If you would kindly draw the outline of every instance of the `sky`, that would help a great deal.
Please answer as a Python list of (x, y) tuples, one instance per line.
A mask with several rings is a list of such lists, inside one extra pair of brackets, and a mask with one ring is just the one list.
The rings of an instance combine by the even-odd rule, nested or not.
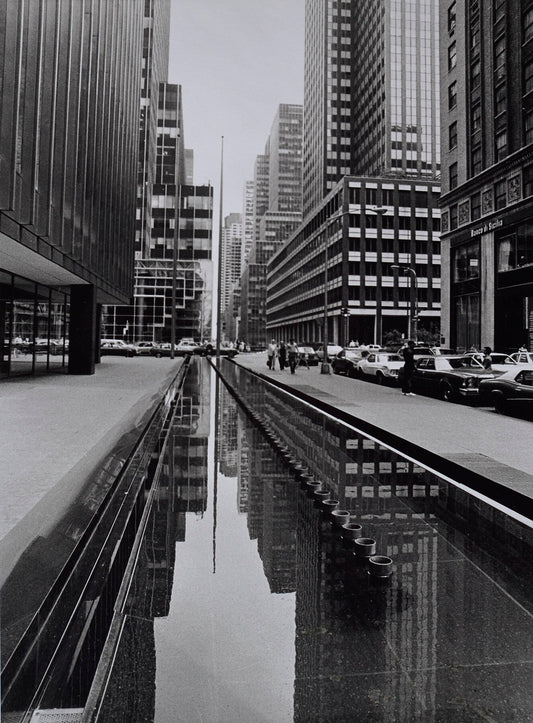
[(279, 103), (303, 103), (304, 9), (306, 0), (171, 0), (169, 82), (182, 85), (185, 147), (194, 149), (194, 180), (196, 185), (211, 182), (215, 188), (215, 218), (218, 218), (221, 159), (221, 138), (224, 137), (223, 213), (242, 212), (243, 187), (246, 180), (253, 179), (254, 158), (263, 151)]

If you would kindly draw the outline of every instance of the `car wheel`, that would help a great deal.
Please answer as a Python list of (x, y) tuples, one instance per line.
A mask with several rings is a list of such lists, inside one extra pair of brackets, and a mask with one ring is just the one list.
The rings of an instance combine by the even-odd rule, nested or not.
[(502, 414), (506, 412), (506, 400), (502, 394), (493, 394), (493, 402), (495, 410), (499, 413)]
[(161, 356), (162, 356), (160, 352), (158, 352), (155, 354), (156, 358), (161, 358)]
[(381, 385), (384, 383), (385, 379), (385, 378), (383, 374), (384, 373), (378, 372), (376, 374), (376, 380), (377, 384)]
[(348, 372), (347, 376), (350, 378), (356, 378), (357, 376), (357, 370), (355, 367), (351, 366), (348, 371)]
[(450, 384), (445, 383), (441, 385), (440, 390), (440, 395), (443, 400), (449, 402), (454, 401), (455, 397), (454, 391)]

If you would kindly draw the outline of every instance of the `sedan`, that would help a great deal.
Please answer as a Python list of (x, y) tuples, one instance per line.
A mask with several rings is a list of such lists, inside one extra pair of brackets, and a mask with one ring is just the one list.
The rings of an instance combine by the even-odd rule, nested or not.
[[(343, 347), (336, 345), (327, 345), (327, 355), (328, 357), (327, 361), (329, 361), (340, 352), (343, 351)], [(323, 345), (320, 345), (316, 351), (316, 354), (319, 360), (322, 361), (324, 356)]]
[(109, 355), (116, 356), (134, 357), (137, 353), (135, 347), (120, 340), (102, 340), (100, 346), (100, 356), (107, 356)]
[[(503, 353), (491, 352), (490, 356), (491, 358), (491, 369), (502, 372), (506, 372), (516, 364), (516, 361), (510, 356)], [(476, 368), (478, 363), (483, 368), (483, 363), (484, 355), (478, 352), (477, 352), (467, 354), (475, 362), (471, 365)]]
[(357, 376), (357, 365), (361, 358), (361, 352), (357, 349), (348, 349), (342, 349), (333, 359), (331, 363), (334, 374), (344, 374), (352, 378)]
[(298, 346), (299, 360), (299, 365), (305, 365), (314, 366), (318, 365), (318, 357), (315, 351), (312, 347), (308, 346)]
[(472, 367), (472, 359), (468, 356), (435, 356), (431, 357), (424, 357), (416, 361), (412, 379), (413, 388), (421, 392), (434, 395), (447, 401), (453, 401), (463, 398), (479, 398), (479, 384), (482, 379), (490, 379), (500, 376), (500, 372), (487, 370), (480, 366)]
[(529, 364), (533, 365), (533, 353), (526, 351), (520, 351), (510, 355), (513, 360), (518, 364), (524, 365), (525, 364)]
[(399, 354), (388, 353), (372, 353), (358, 361), (357, 369), (362, 376), (372, 377), (380, 384), (384, 382), (394, 383), (398, 380), (399, 370), (405, 362)]
[(501, 413), (508, 411), (524, 412), (533, 413), (533, 363), (527, 366), (519, 365), (494, 379), (483, 380), (480, 384), (479, 389), (480, 395), (484, 401), (494, 406), (496, 410)]

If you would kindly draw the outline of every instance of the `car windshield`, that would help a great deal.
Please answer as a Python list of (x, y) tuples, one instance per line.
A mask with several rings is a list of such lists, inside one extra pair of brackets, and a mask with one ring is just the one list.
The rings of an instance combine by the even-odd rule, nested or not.
[[(471, 368), (473, 367), (471, 358), (467, 357), (454, 357), (452, 358), (436, 358), (435, 362), (437, 370), (445, 370)], [(477, 364), (473, 366), (480, 367)]]
[(379, 362), (392, 362), (403, 361), (403, 358), (398, 354), (378, 354), (375, 359)]

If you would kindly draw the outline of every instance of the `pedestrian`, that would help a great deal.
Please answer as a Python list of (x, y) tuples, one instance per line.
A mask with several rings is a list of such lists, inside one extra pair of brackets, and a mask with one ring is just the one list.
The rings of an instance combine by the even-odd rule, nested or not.
[(279, 366), (280, 370), (284, 370), (287, 360), (287, 348), (284, 341), (281, 341), (279, 347), (278, 356), (279, 362)]
[(292, 374), (294, 375), (298, 359), (298, 347), (294, 339), (291, 339), (287, 347), (289, 366)]
[(487, 346), (488, 347), (484, 347), (483, 354), (484, 354), (482, 362), (484, 368), (488, 370), (492, 369), (492, 358), (491, 356), (492, 350), (491, 348)]
[(272, 339), (267, 348), (267, 365), (271, 370), (275, 370), (275, 364), (278, 353), (278, 348), (275, 339)]
[(413, 340), (409, 340), (406, 347), (403, 350), (404, 365), (402, 368), (402, 395), (415, 396), (415, 394), (411, 391), (412, 387), (412, 378), (415, 366), (414, 357), (414, 348), (415, 344)]

